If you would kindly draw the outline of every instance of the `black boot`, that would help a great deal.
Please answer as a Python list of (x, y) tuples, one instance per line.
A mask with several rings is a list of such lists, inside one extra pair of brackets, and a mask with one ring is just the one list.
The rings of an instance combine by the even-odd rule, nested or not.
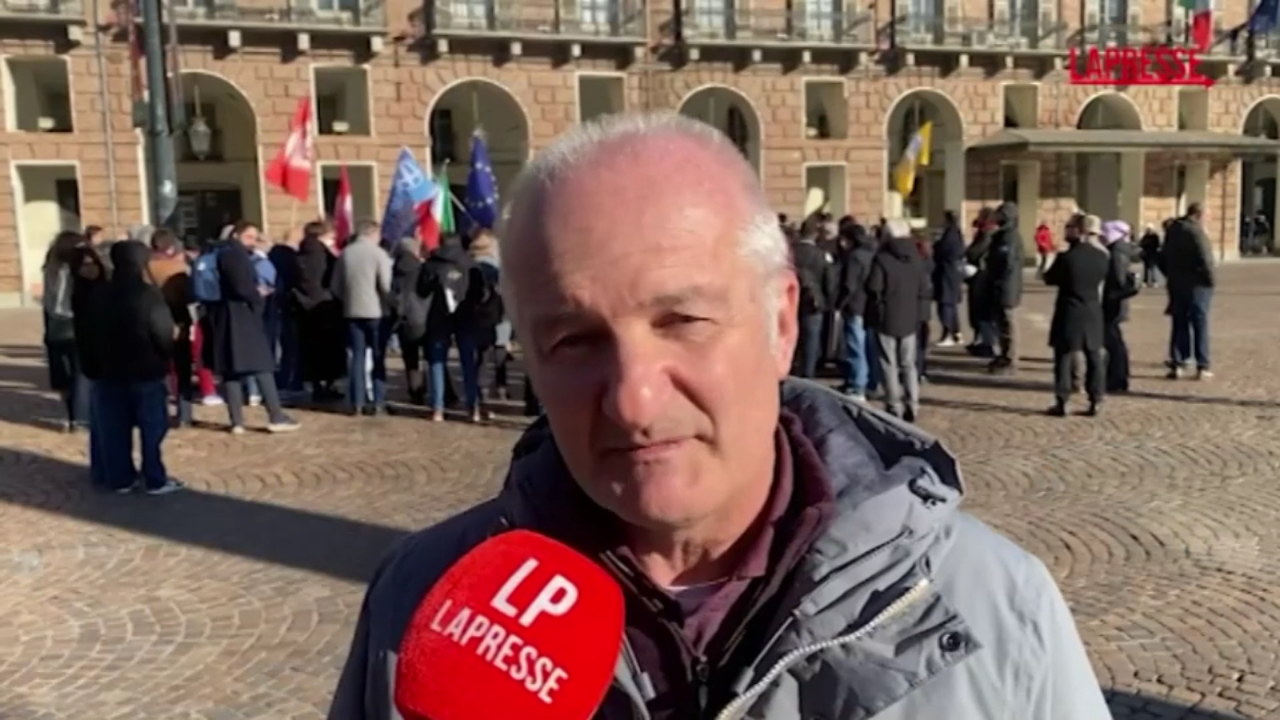
[(1066, 401), (1059, 399), (1048, 409), (1047, 414), (1053, 417), (1065, 417), (1067, 413), (1066, 408)]

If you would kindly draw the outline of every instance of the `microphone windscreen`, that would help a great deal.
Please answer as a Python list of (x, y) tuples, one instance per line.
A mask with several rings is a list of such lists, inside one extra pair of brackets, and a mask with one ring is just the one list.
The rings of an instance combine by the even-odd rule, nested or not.
[(590, 720), (609, 686), (622, 643), (625, 607), (622, 592), (611, 576), (594, 562), (559, 542), (529, 531), (515, 530), (489, 539), (461, 558), (436, 582), (416, 610), (401, 643), (395, 678), (395, 704), (406, 720)]

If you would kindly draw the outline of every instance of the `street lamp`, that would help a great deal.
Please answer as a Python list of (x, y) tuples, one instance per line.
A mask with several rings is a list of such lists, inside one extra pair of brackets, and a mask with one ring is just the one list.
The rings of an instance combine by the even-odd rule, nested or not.
[(213, 131), (203, 116), (197, 115), (188, 123), (187, 134), (188, 143), (192, 153), (198, 160), (203, 161), (208, 157), (211, 151)]

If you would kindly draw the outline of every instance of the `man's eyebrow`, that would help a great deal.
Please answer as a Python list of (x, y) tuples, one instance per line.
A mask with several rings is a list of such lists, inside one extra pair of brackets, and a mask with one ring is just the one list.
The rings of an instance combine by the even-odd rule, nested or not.
[(727, 302), (728, 293), (723, 290), (711, 288), (704, 285), (694, 285), (662, 293), (647, 300), (643, 305), (649, 309), (670, 309), (697, 302), (720, 304)]

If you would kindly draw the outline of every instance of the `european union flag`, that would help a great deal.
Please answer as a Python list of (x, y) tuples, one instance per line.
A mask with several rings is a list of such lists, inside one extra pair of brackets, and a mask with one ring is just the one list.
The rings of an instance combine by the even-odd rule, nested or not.
[(1264, 35), (1273, 32), (1280, 24), (1280, 0), (1260, 0), (1247, 22), (1247, 28), (1253, 35)]
[(382, 237), (384, 244), (394, 244), (407, 237), (414, 237), (424, 218), (430, 216), (431, 203), (439, 188), (423, 171), (410, 150), (402, 148), (395, 169), (391, 189), (383, 216)]
[(470, 170), (468, 175), (466, 195), (464, 201), (468, 214), (474, 223), (485, 229), (494, 229), (499, 217), (499, 203), (497, 182), (491, 166), (489, 153), (483, 137), (478, 133), (473, 136), (470, 157)]

